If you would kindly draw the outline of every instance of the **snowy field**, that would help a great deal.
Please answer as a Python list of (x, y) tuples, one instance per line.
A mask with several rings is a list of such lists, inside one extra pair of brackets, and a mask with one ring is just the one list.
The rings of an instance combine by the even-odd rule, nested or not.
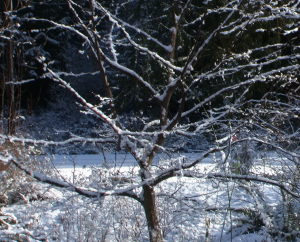
[[(273, 241), (269, 236), (267, 227), (281, 226), (274, 224), (274, 217), (279, 216), (282, 197), (280, 189), (271, 185), (248, 181), (240, 182), (233, 180), (207, 179), (207, 175), (218, 169), (218, 157), (210, 156), (194, 169), (204, 176), (201, 178), (192, 178), (178, 177), (167, 180), (156, 188), (160, 221), (165, 241)], [(2, 214), (12, 217), (16, 222), (0, 233), (0, 235), (20, 233), (30, 241), (39, 241), (46, 238), (50, 241), (148, 241), (148, 235), (142, 207), (136, 202), (128, 198), (110, 197), (95, 199), (84, 198), (73, 194), (72, 192), (43, 185), (36, 183), (32, 189), (43, 199), (30, 199), (30, 193), (23, 201), (2, 209)], [(65, 180), (84, 187), (97, 187), (99, 181), (104, 184), (106, 179), (116, 174), (121, 175), (131, 176), (133, 185), (139, 182), (136, 177), (138, 169), (134, 160), (129, 154), (108, 154), (104, 156), (99, 155), (56, 156), (50, 159), (57, 169), (57, 176)], [(258, 156), (251, 171), (252, 174), (266, 174), (271, 175), (284, 173), (284, 161), (291, 168), (291, 164), (273, 153), (269, 153)], [(165, 165), (167, 159), (169, 164), (181, 159), (197, 159), (198, 154), (182, 154), (173, 157), (159, 156), (154, 161), (154, 169), (158, 170)], [(110, 182), (107, 186), (115, 186), (122, 187), (122, 184)], [(132, 184), (124, 183), (125, 188)]]

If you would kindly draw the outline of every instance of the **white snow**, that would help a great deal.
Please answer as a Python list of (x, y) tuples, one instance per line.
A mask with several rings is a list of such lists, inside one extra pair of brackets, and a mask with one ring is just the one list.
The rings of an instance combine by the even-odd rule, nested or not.
[[(207, 232), (211, 242), (212, 241), (272, 241), (261, 231), (245, 234), (236, 234), (231, 239), (230, 226), (238, 224), (245, 214), (240, 212), (229, 215), (229, 211), (241, 211), (249, 209), (260, 209), (263, 221), (271, 226), (271, 221), (263, 204), (258, 204), (256, 208), (254, 204), (260, 202), (250, 194), (257, 189), (264, 194), (265, 202), (269, 208), (275, 209), (281, 201), (280, 189), (273, 184), (265, 183), (248, 182), (244, 183), (245, 189), (237, 185), (236, 180), (229, 178), (224, 178), (227, 182), (212, 178), (211, 174), (222, 175), (222, 172), (216, 173), (222, 167), (214, 161), (221, 159), (219, 155), (205, 157), (189, 174), (203, 174), (192, 178), (184, 177), (183, 171), (178, 171), (178, 177), (174, 177), (162, 183), (156, 188), (159, 212), (162, 219), (161, 225), (163, 231), (167, 231), (165, 241), (192, 241), (196, 239), (203, 241)], [(48, 199), (10, 206), (2, 208), (2, 212), (16, 218), (17, 224), (9, 225), (9, 229), (0, 231), (0, 237), (7, 233), (19, 233), (33, 241), (39, 236), (46, 236), (49, 242), (56, 238), (60, 241), (73, 241), (70, 236), (78, 238), (86, 233), (82, 229), (88, 230), (89, 226), (99, 233), (105, 230), (110, 241), (115, 241), (116, 234), (124, 229), (130, 231), (134, 230), (139, 226), (146, 237), (148, 233), (145, 224), (143, 210), (130, 199), (109, 197), (100, 202), (100, 198), (95, 200), (74, 196), (72, 192), (61, 189), (51, 188), (48, 192)], [(57, 155), (51, 158), (60, 175), (64, 177), (66, 182), (74, 182), (81, 186), (90, 180), (104, 180), (117, 175), (121, 178), (131, 174), (132, 180), (131, 184), (116, 182), (111, 194), (132, 190), (142, 197), (140, 186), (146, 182), (151, 182), (152, 177), (142, 183), (135, 178), (139, 171), (136, 160), (129, 154), (119, 153), (100, 155), (81, 155), (71, 156)], [(293, 166), (290, 161), (281, 159), (275, 152), (267, 152), (258, 157), (253, 168), (251, 177), (262, 174), (277, 175), (284, 171), (282, 164)], [(154, 159), (151, 171), (153, 176), (158, 175), (168, 167), (172, 168), (199, 159), (199, 153), (183, 153), (170, 156), (160, 154)], [(85, 221), (93, 213), (98, 213), (97, 218), (94, 222)], [(124, 241), (129, 241), (134, 238), (131, 233), (127, 233)], [(114, 223), (114, 230), (108, 230), (104, 224), (110, 224)], [(234, 227), (236, 232), (246, 227)], [(45, 232), (40, 235), (37, 230)], [(177, 199), (183, 200), (178, 204)], [(232, 177), (240, 175), (231, 174)], [(136, 222), (142, 224), (137, 226)], [(96, 171), (100, 172), (97, 176)]]

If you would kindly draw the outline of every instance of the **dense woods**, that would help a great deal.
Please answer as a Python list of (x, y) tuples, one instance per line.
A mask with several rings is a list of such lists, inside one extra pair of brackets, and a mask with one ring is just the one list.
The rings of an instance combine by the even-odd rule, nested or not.
[[(111, 196), (124, 197), (134, 200), (143, 208), (148, 233), (147, 241), (162, 241), (167, 238), (157, 205), (167, 201), (156, 195), (161, 186), (174, 178), (206, 179), (210, 181), (231, 184), (234, 180), (233, 192), (236, 188), (247, 192), (257, 203), (248, 215), (261, 224), (239, 233), (248, 233), (263, 231), (271, 238), (294, 241), (299, 237), (299, 225), (295, 221), (299, 213), (297, 205), (299, 194), (299, 45), (300, 36), (299, 27), (299, 1), (254, 1), (250, 0), (224, 1), (219, 0), (197, 1), (190, 0), (156, 1), (135, 0), (129, 1), (78, 1), (74, 0), (30, 1), (17, 1), (5, 0), (1, 6), (0, 52), (1, 58), (1, 142), (5, 145), (0, 157), (4, 167), (8, 164), (41, 182), (69, 190), (83, 197), (105, 199)], [(140, 172), (133, 174), (111, 174), (118, 182), (106, 190), (100, 174), (97, 182), (86, 182), (83, 186), (63, 180), (49, 172), (31, 165), (29, 160), (21, 155), (37, 152), (51, 152), (54, 148), (74, 144), (95, 144), (100, 154), (106, 150), (131, 153)], [(69, 123), (67, 135), (63, 136), (53, 126), (53, 134), (40, 137), (40, 131), (28, 137), (23, 128), (30, 116), (41, 115), (48, 127), (54, 121), (45, 114), (59, 109), (63, 116), (78, 120), (81, 116), (92, 117), (85, 132)], [(253, 171), (256, 155), (261, 152), (274, 152), (285, 163), (286, 170), (274, 174)], [(272, 208), (267, 208), (258, 184), (270, 184), (281, 191), (282, 209), (286, 213), (279, 222)], [(207, 174), (198, 169), (206, 157), (215, 157), (215, 166)], [(195, 151), (199, 156), (191, 160), (184, 158), (172, 160), (172, 154), (180, 154), (184, 151)], [(164, 195), (176, 203), (186, 202), (177, 192), (163, 191)], [(163, 165), (158, 166), (152, 162), (159, 153), (169, 157)], [(123, 179), (132, 181), (124, 186)]]

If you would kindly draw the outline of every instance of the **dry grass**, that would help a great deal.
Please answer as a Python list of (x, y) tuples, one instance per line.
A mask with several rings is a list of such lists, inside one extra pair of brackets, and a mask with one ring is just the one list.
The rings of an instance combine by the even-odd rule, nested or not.
[[(0, 166), (0, 206), (2, 206), (16, 202), (18, 200), (15, 195), (17, 194), (21, 195), (17, 192), (24, 183), (32, 182), (34, 180), (28, 176), (22, 171), (16, 167), (12, 163), (6, 164), (1, 163)], [(31, 169), (35, 170), (37, 166), (36, 160), (31, 158), (38, 152), (34, 147), (26, 147), (19, 143), (14, 143), (7, 141), (1, 144), (0, 151), (3, 154), (9, 153), (10, 154), (21, 163), (25, 165)]]

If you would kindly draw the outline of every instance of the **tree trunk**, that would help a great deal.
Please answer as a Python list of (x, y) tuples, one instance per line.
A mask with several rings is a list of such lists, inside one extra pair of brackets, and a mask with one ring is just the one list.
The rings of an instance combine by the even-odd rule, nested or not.
[[(10, 84), (9, 87), (8, 104), (9, 108), (8, 127), (8, 134), (11, 135), (15, 133), (15, 127), (16, 109), (15, 90), (15, 88), (13, 84)], [(7, 42), (7, 47), (8, 45), (7, 51), (7, 55), (8, 63), (7, 61), (8, 66), (7, 75), (7, 80), (8, 82), (12, 82), (14, 81), (13, 64), (13, 41), (14, 40), (10, 39)], [(12, 36), (10, 32), (9, 34), (10, 35), (9, 37), (11, 38)]]
[(162, 232), (160, 228), (159, 223), (156, 205), (155, 198), (155, 193), (154, 188), (146, 184), (146, 185), (143, 186), (144, 198), (142, 205), (143, 205), (145, 211), (146, 219), (148, 224), (148, 228), (150, 240), (152, 242), (161, 242), (163, 241)]
[[(8, 96), (7, 94), (9, 112), (8, 115), (8, 135), (14, 134), (15, 132), (15, 126), (16, 110), (17, 104), (15, 98), (15, 89), (14, 85), (9, 85)], [(13, 82), (14, 80), (14, 59), (13, 61), (14, 53), (14, 43), (12, 37), (13, 35), (11, 31), (8, 31), (8, 35), (6, 36), (10, 39), (7, 39), (6, 58), (7, 58), (6, 62), (7, 64), (6, 81), (9, 82)], [(5, 12), (12, 11), (13, 9), (13, 4), (12, 0), (6, 0), (4, 4), (4, 8)], [(5, 17), (5, 25), (8, 29), (11, 25), (11, 21), (10, 17)], [(5, 86), (4, 89), (5, 91)]]

